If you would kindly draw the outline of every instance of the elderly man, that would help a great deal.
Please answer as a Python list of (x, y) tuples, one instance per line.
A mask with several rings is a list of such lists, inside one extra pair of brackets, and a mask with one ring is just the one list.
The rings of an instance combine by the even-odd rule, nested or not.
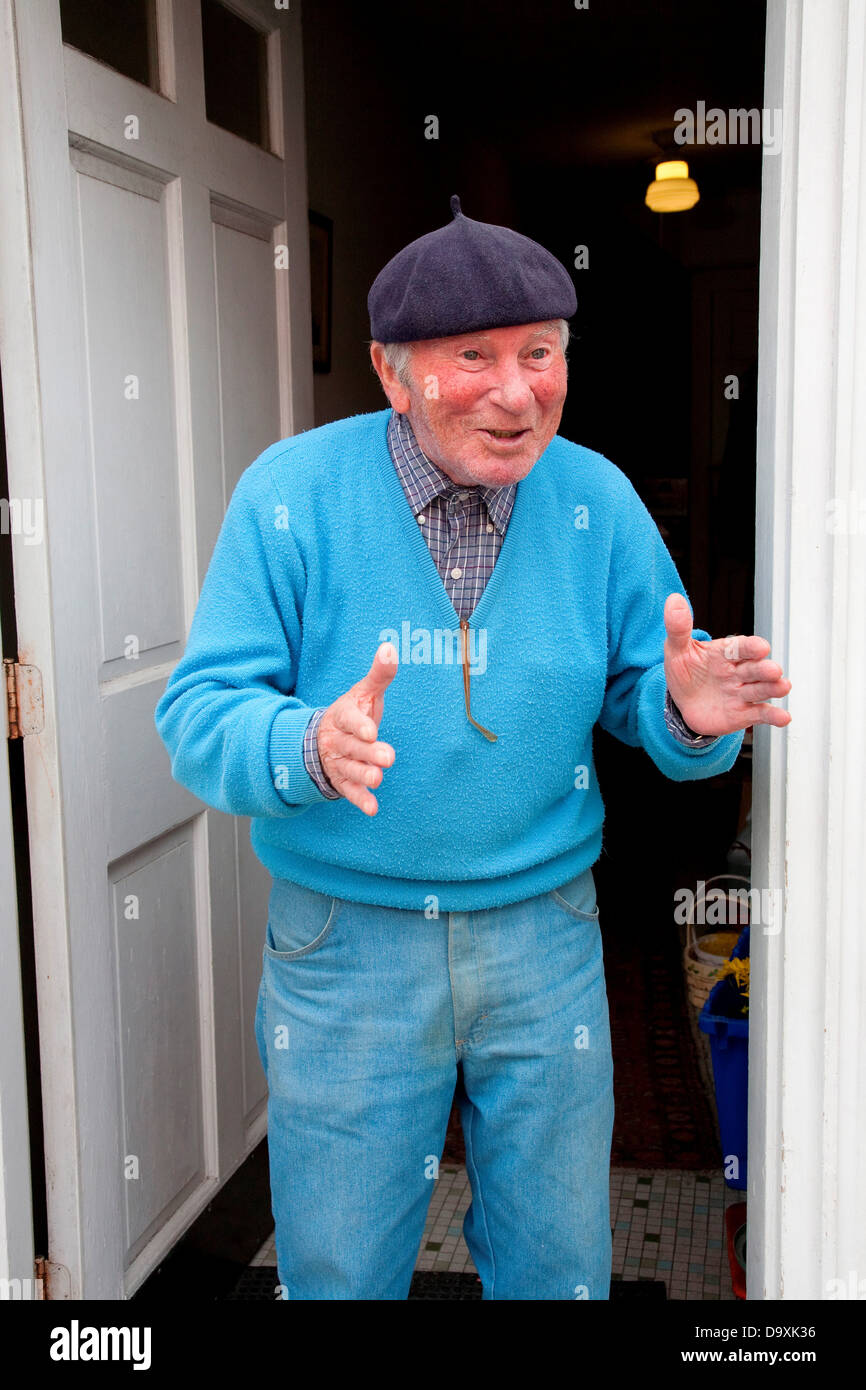
[(459, 1064), (463, 1072), (462, 1119), (472, 1200), (462, 1227), (488, 1299), (608, 1299), (611, 1255), (608, 1191), (613, 1102), (608, 1012), (592, 865), (600, 853), (604, 809), (591, 758), (594, 724), (646, 752), (671, 779), (706, 778), (733, 766), (746, 726), (789, 723), (788, 713), (767, 703), (791, 689), (758, 635), (715, 640), (691, 625), (690, 603), (657, 528), (625, 474), (603, 456), (556, 436), (568, 382), (564, 348), (576, 302), (569, 274), (544, 248), (511, 230), (465, 218), (455, 197), (452, 222), (403, 248), (377, 277), (370, 293), (372, 360), (392, 409), (348, 418), (272, 445), (241, 475), (223, 522), (186, 646), (155, 713), (176, 778), (215, 808), (252, 817), (251, 843), (273, 876), (256, 1021), (256, 1038), (268, 1081), (269, 1146), (279, 1279), (289, 1299), (406, 1299), (443, 1144)]

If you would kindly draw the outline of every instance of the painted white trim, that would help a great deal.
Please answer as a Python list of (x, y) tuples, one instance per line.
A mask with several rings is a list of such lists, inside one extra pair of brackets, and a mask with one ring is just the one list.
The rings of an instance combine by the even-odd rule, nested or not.
[[(19, 659), (38, 667), (43, 677), (44, 731), (25, 739), (25, 757), (33, 918), (44, 923), (43, 941), (55, 967), (47, 974), (36, 958), (40, 1046), (52, 1048), (59, 1059), (71, 1061), (55, 1090), (43, 1077), (43, 1115), (47, 1148), (64, 1118), (66, 1143), (78, 1147), (76, 1079), (71, 1066), (73, 1036), (67, 929), (68, 881), (61, 811), (61, 785), (58, 759), (55, 650), (48, 613), (50, 608), (48, 544), (26, 545), (20, 535), (12, 538)], [(36, 292), (31, 273), (30, 191), (26, 175), (24, 120), (20, 102), (24, 81), (15, 0), (0, 0), (0, 205), (4, 210), (3, 236), (0, 240), (0, 356), (3, 364), (4, 412), (10, 495), (45, 497), (45, 462), (37, 333)], [(77, 1162), (46, 1170), (46, 1182), (63, 1219), (74, 1225), (81, 1206)], [(47, 90), (55, 101), (62, 92), (62, 72), (43, 72)], [(67, 1254), (71, 1264), (77, 1266), (81, 1257), (80, 1242)]]
[(285, 241), (289, 251), (288, 283), (281, 286), (278, 302), (278, 326), (280, 361), (280, 410), (284, 437), (312, 428), (315, 422), (313, 374), (311, 363), (311, 291), (309, 267), (309, 239), (306, 144), (299, 136), (305, 129), (305, 99), (301, 21), (301, 0), (291, 10), (291, 22), (285, 24), (271, 41), (270, 62), (275, 65), (274, 52), (278, 36), (280, 57), (279, 67), (282, 108), (281, 149), (285, 160), (286, 200), (286, 220), (278, 230), (278, 240)]
[[(22, 1297), (34, 1297), (34, 1242), (32, 1220), (28, 1100), (25, 1055), (14, 848), (8, 756), (3, 755), (0, 770), (0, 919), (0, 1280), (21, 1280)], [(5, 737), (7, 728), (5, 711), (1, 725)]]
[(841, 1296), (866, 1277), (866, 967), (862, 873), (866, 858), (866, 732), (866, 521), (858, 532), (833, 534), (826, 523), (832, 498), (866, 502), (866, 68), (866, 5), (860, 0), (769, 0), (764, 106), (783, 111), (782, 152), (764, 157), (760, 301), (755, 623), (793, 683), (788, 705), (794, 720), (785, 731), (758, 726), (754, 746), (753, 887), (781, 888), (784, 907), (777, 932), (753, 927), (750, 1048), (748, 1289), (750, 1299), (823, 1299)]

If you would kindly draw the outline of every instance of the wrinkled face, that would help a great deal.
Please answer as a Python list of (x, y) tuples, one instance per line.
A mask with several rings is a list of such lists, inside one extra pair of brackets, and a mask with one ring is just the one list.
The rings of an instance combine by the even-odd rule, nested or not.
[(500, 487), (520, 480), (530, 471), (557, 432), (567, 389), (567, 367), (556, 325), (535, 323), (419, 342), (412, 345), (409, 388), (403, 386), (385, 362), (381, 344), (372, 344), (372, 360), (393, 407), (408, 416), (421, 449), (458, 484)]

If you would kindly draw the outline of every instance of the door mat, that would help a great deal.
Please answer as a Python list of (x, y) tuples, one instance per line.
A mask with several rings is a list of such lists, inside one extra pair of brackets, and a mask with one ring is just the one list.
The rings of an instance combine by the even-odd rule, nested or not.
[[(415, 1271), (408, 1296), (408, 1300), (445, 1301), (482, 1300), (482, 1286), (476, 1275), (471, 1273)], [(244, 1271), (233, 1290), (225, 1297), (230, 1301), (275, 1301), (275, 1290), (278, 1283), (276, 1266), (251, 1266)], [(614, 1278), (611, 1283), (610, 1301), (631, 1300), (635, 1299), (664, 1301), (666, 1297), (665, 1283), (645, 1279), (626, 1281)]]

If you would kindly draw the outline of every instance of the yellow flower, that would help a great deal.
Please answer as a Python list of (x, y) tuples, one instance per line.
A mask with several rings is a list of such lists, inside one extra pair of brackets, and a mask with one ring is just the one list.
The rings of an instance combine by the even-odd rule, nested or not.
[(742, 998), (742, 1013), (748, 1016), (749, 1001), (750, 961), (748, 957), (743, 959), (737, 958), (729, 960), (720, 968), (720, 978), (733, 977), (735, 985)]

